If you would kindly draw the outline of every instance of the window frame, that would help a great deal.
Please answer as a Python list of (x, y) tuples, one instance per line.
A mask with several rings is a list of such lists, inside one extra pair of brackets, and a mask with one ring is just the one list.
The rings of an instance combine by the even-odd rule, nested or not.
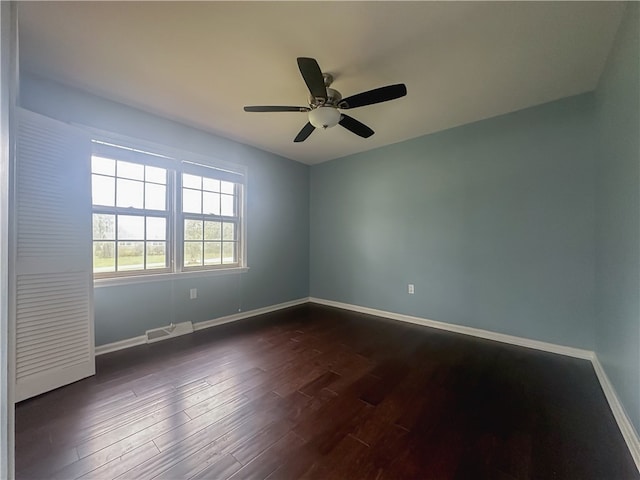
[[(227, 268), (240, 268), (243, 266), (242, 235), (244, 231), (242, 210), (243, 196), (243, 184), (234, 183), (234, 210), (238, 214), (233, 216), (222, 215), (222, 211), (219, 215), (212, 214), (185, 212), (182, 204), (183, 194), (183, 189), (182, 174), (194, 174), (183, 170), (177, 176), (176, 189), (180, 191), (180, 196), (178, 204), (179, 210), (175, 213), (179, 217), (175, 223), (176, 229), (176, 237), (181, 238), (182, 248), (177, 248), (177, 252), (178, 263), (182, 272), (205, 271)], [(203, 264), (196, 266), (187, 266), (185, 262), (184, 253), (184, 247), (187, 241), (184, 236), (184, 224), (187, 219), (195, 220), (221, 222), (222, 224), (227, 223), (232, 223), (235, 225), (236, 261), (232, 263), (224, 263), (222, 250), (224, 245), (223, 234), (221, 231), (221, 263), (214, 265), (206, 265), (203, 257)], [(209, 177), (203, 174), (202, 177), (220, 180), (219, 178)], [(202, 241), (203, 247), (206, 240), (203, 233), (203, 237)], [(201, 189), (201, 193), (207, 190)]]
[[(91, 129), (92, 147), (92, 155), (167, 169), (167, 237), (166, 242), (167, 268), (160, 268), (104, 272), (93, 272), (94, 283), (106, 285), (116, 283), (135, 283), (173, 278), (177, 275), (183, 277), (215, 275), (247, 271), (246, 240), (246, 196), (247, 170), (245, 166), (224, 162), (216, 158), (184, 151), (165, 146), (98, 131)], [(219, 264), (187, 267), (184, 263), (184, 218), (194, 215), (182, 212), (182, 173), (188, 173), (226, 181), (234, 182), (236, 217), (219, 217), (236, 223), (237, 261), (231, 264)], [(159, 216), (157, 210), (136, 209), (121, 207), (104, 207), (91, 203), (92, 213), (111, 213), (114, 209), (119, 214), (131, 213), (136, 215)]]
[[(134, 275), (151, 275), (172, 272), (175, 264), (174, 249), (174, 241), (172, 215), (172, 209), (175, 178), (175, 173), (164, 166), (159, 166), (149, 162), (143, 163), (144, 158), (127, 158), (126, 154), (121, 157), (118, 155), (101, 153), (97, 156), (94, 148), (92, 152), (92, 161), (94, 156), (116, 161), (115, 174), (111, 177), (115, 179), (114, 191), (116, 195), (114, 199), (114, 206), (97, 205), (92, 203), (92, 215), (101, 214), (114, 215), (116, 218), (114, 226), (114, 251), (115, 265), (117, 269), (119, 243), (134, 241), (149, 242), (146, 236), (146, 219), (149, 217), (165, 219), (165, 245), (166, 267), (147, 269), (146, 246), (143, 251), (144, 269), (119, 270), (100, 272), (92, 271), (95, 279), (122, 277)], [(118, 179), (124, 177), (118, 177), (117, 166), (118, 161), (151, 167), (162, 168), (166, 171), (165, 196), (165, 210), (156, 210), (144, 208), (117, 206), (117, 199)], [(140, 217), (145, 220), (145, 233), (144, 238), (137, 240), (119, 239), (118, 234), (118, 219), (122, 216), (131, 216)], [(92, 248), (96, 240), (92, 234)], [(108, 176), (104, 174), (95, 174), (92, 170), (91, 175), (101, 175)], [(142, 178), (141, 183), (146, 184), (146, 179)]]

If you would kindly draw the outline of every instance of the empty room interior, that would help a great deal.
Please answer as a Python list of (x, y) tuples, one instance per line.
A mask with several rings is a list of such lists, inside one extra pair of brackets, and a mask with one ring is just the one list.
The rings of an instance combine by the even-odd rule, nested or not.
[(2, 64), (0, 190), (1, 266), (1, 478), (176, 479), (640, 479), (640, 3), (631, 2), (11, 2), (0, 2)]

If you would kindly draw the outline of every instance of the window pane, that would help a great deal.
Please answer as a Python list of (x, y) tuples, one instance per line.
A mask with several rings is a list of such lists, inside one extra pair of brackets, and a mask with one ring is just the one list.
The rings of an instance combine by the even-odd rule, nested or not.
[(235, 184), (231, 182), (222, 181), (221, 184), (221, 192), (224, 193), (230, 194), (234, 194), (234, 186)]
[(205, 221), (204, 228), (204, 240), (221, 240), (221, 223), (217, 222)]
[(144, 216), (134, 216), (120, 215), (118, 218), (118, 240), (140, 240), (144, 239)]
[(92, 156), (92, 173), (104, 174), (105, 175), (115, 176), (115, 161), (111, 159), (96, 156)]
[(202, 192), (194, 190), (187, 189), (183, 189), (183, 212), (188, 213), (202, 213), (201, 209), (202, 205), (201, 199)]
[(220, 181), (218, 180), (213, 179), (205, 177), (203, 177), (203, 189), (206, 190), (216, 192), (220, 192)]
[(117, 206), (126, 208), (130, 207), (143, 209), (143, 196), (144, 186), (143, 182), (118, 178), (117, 183)]
[(115, 202), (115, 179), (112, 177), (107, 177), (93, 174), (92, 177), (92, 203), (95, 205), (110, 206), (114, 206)]
[(184, 240), (203, 240), (203, 221), (197, 220), (185, 219), (184, 226)]
[(159, 217), (147, 217), (146, 220), (147, 225), (146, 238), (148, 240), (166, 240), (166, 219)]
[(162, 268), (167, 268), (166, 249), (166, 242), (147, 242), (146, 247), (146, 255), (147, 269)]
[(131, 270), (139, 270), (144, 269), (144, 242), (118, 242), (118, 250), (117, 261), (118, 271)]
[(115, 240), (115, 215), (103, 214), (93, 214), (93, 239), (95, 240), (104, 239)]
[(234, 201), (235, 197), (231, 195), (221, 195), (221, 215), (226, 216), (235, 216), (235, 203)]
[(204, 242), (204, 263), (207, 265), (217, 264), (221, 264), (221, 242)]
[(220, 215), (220, 194), (216, 193), (204, 192), (203, 195), (204, 196), (203, 201), (203, 213), (205, 214)]
[(202, 177), (188, 174), (183, 174), (182, 179), (183, 187), (189, 188), (193, 188), (199, 190), (202, 188)]
[(203, 246), (201, 242), (185, 242), (184, 247), (184, 265), (188, 267), (189, 266), (201, 266), (203, 263), (202, 258), (203, 250), (202, 252)]
[(126, 162), (122, 161), (117, 161), (117, 176), (120, 177), (133, 179), (138, 180), (144, 180), (144, 165)]
[(104, 272), (115, 272), (115, 242), (93, 242), (93, 269), (95, 273)]
[(236, 243), (227, 242), (223, 242), (223, 264), (236, 263), (235, 247)]
[(166, 169), (155, 167), (149, 166), (145, 166), (145, 180), (149, 182), (159, 183), (162, 184), (166, 184), (167, 178)]
[(226, 221), (223, 225), (223, 239), (226, 240), (235, 240), (235, 225), (232, 223), (226, 223)]
[(163, 185), (149, 184), (148, 182), (145, 186), (145, 209), (156, 210), (166, 210), (166, 187)]

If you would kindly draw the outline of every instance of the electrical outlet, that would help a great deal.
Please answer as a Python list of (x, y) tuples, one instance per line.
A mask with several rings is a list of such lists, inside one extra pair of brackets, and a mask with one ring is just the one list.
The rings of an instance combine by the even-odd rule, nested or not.
[(408, 284), (408, 294), (414, 294), (415, 292), (414, 288), (414, 284)]
[(191, 288), (190, 291), (190, 299), (196, 299), (197, 297), (197, 288)]

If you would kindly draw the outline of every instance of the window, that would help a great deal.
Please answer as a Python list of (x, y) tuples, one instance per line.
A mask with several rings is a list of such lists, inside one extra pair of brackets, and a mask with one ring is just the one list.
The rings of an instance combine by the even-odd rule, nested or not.
[(216, 265), (238, 265), (238, 233), (239, 227), (238, 204), (238, 186), (233, 183), (209, 177), (182, 173), (182, 213), (184, 230), (184, 268), (189, 268)]
[(92, 157), (93, 253), (94, 274), (95, 278), (227, 268), (243, 266), (242, 223), (243, 175), (234, 171), (216, 168), (98, 141), (94, 141), (94, 151)]
[(170, 247), (168, 231), (170, 220), (168, 206), (168, 173), (166, 169), (93, 155), (92, 160), (93, 243), (94, 273), (123, 272), (145, 270), (166, 270), (170, 268)]

